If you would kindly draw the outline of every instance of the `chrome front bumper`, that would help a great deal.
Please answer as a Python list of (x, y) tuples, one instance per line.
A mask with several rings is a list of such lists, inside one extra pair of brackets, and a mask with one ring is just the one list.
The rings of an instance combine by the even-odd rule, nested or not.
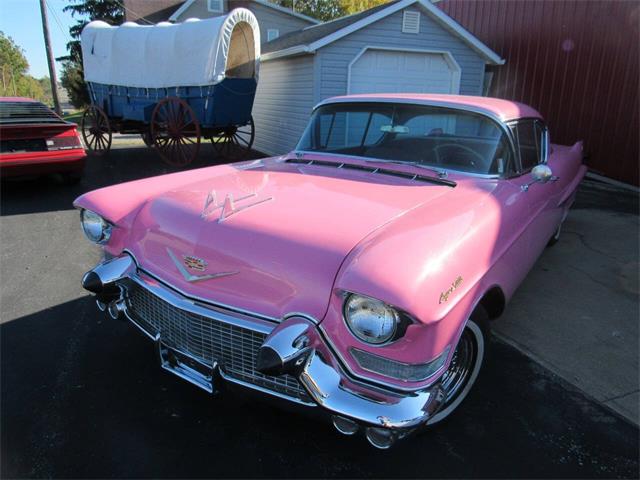
[[(132, 257), (126, 254), (102, 263), (86, 274), (82, 285), (96, 295), (99, 306), (116, 318), (123, 315), (156, 343), (160, 367), (213, 394), (223, 382), (231, 382), (310, 407), (320, 407), (333, 417), (333, 423), (341, 433), (351, 434), (363, 427), (371, 444), (384, 449), (394, 441), (426, 422), (441, 406), (445, 400), (442, 388), (437, 384), (427, 389), (409, 392), (397, 392), (357, 381), (348, 376), (317, 325), (304, 317), (292, 316), (278, 324), (268, 320), (187, 298), (148, 274), (138, 269)], [(276, 375), (264, 374), (266, 367), (257, 368), (256, 363), (264, 363), (265, 354), (278, 364)], [(138, 289), (143, 289), (146, 303), (140, 303)], [(159, 306), (149, 307), (148, 302), (161, 302)], [(381, 438), (381, 433), (385, 441), (373, 441), (368, 437)]]

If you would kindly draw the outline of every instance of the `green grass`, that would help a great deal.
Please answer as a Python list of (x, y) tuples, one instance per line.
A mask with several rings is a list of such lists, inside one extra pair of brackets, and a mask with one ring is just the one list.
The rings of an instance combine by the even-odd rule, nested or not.
[(63, 116), (64, 120), (72, 122), (77, 123), (79, 124), (81, 120), (83, 112), (84, 111), (80, 110)]

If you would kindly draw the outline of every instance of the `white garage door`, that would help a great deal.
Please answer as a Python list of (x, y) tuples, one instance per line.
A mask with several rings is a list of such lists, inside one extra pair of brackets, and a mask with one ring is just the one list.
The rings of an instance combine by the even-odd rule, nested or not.
[(444, 54), (392, 51), (368, 49), (350, 67), (350, 78), (349, 93), (355, 94), (362, 93), (459, 93), (459, 75), (456, 65), (448, 61)]

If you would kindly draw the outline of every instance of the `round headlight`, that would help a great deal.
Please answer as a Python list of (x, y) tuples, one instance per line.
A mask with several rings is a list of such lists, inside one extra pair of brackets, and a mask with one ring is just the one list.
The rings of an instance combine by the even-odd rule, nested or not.
[(352, 294), (346, 299), (344, 310), (344, 314), (347, 325), (353, 334), (362, 341), (373, 344), (381, 344), (390, 340), (396, 332), (399, 318), (397, 311), (383, 302), (372, 298), (356, 294)]
[(105, 243), (109, 240), (111, 233), (111, 225), (99, 215), (89, 210), (81, 210), (81, 222), (84, 233), (89, 240), (95, 243)]

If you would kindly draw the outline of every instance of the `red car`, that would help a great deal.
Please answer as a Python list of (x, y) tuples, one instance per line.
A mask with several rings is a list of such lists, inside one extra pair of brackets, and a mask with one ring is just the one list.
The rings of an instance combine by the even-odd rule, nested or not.
[(84, 167), (86, 154), (77, 132), (77, 125), (64, 120), (43, 104), (33, 99), (16, 97), (0, 97), (0, 173), (3, 177), (57, 173), (62, 174), (64, 179), (70, 183), (74, 183), (80, 180)]

